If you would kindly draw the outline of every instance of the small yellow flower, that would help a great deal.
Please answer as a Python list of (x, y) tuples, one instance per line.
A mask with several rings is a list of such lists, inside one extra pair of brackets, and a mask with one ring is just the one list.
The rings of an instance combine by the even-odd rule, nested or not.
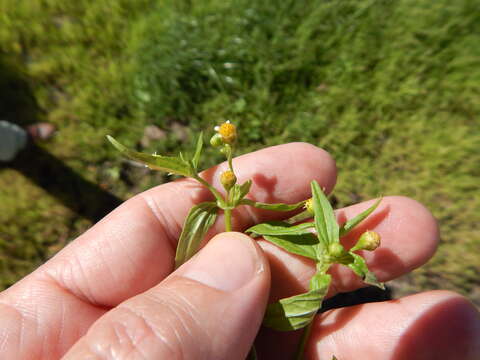
[(311, 198), (307, 200), (306, 199), (304, 207), (307, 212), (312, 215), (314, 215), (314, 209), (313, 202), (313, 198)]
[(220, 181), (224, 188), (228, 191), (236, 184), (237, 180), (236, 176), (235, 175), (232, 171), (228, 170), (226, 171), (224, 171), (220, 176)]
[(372, 251), (379, 247), (381, 242), (381, 238), (379, 234), (373, 231), (366, 231), (361, 235), (359, 239), (355, 245), (351, 250), (351, 251), (362, 250)]
[(231, 124), (229, 120), (225, 121), (227, 122), (221, 124), (220, 126), (216, 126), (215, 129), (221, 136), (224, 143), (228, 144), (232, 144), (236, 141), (237, 137), (236, 125)]

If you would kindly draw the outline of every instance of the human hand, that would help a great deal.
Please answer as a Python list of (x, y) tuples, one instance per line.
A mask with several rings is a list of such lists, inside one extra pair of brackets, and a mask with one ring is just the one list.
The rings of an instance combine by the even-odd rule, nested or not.
[[(127, 201), (33, 273), (0, 294), (0, 359), (56, 359), (65, 354), (67, 359), (143, 358), (148, 359), (240, 359), (245, 357), (258, 330), (266, 302), (305, 291), (314, 269), (313, 264), (307, 259), (290, 254), (264, 241), (254, 241), (240, 233), (224, 233), (216, 236), (190, 261), (172, 273), (176, 242), (180, 233), (183, 220), (192, 205), (206, 199), (208, 192), (192, 180), (180, 180), (147, 191)], [(446, 359), (480, 359), (480, 318), (473, 305), (459, 295), (442, 291), (432, 291), (396, 300), (332, 310), (317, 316), (307, 348), (307, 357), (329, 359), (334, 353), (339, 360), (358, 359)], [(310, 180), (316, 180), (329, 191), (333, 188), (336, 175), (335, 164), (327, 153), (310, 145), (296, 143), (269, 148), (237, 158), (235, 164), (239, 181), (250, 178), (255, 182), (250, 195), (259, 201), (292, 203), (310, 197)], [(381, 282), (391, 280), (425, 263), (434, 253), (439, 238), (435, 220), (421, 204), (403, 197), (386, 197), (364, 225), (382, 235), (382, 246), (365, 258)], [(299, 333), (278, 333), (262, 329), (257, 342), (260, 358), (288, 359), (295, 349)], [(241, 231), (254, 223), (271, 219), (280, 214), (241, 207), (234, 216), (234, 228)], [(332, 270), (334, 281), (329, 294), (357, 289), (363, 284), (348, 269), (337, 267)], [(370, 201), (339, 210), (337, 216), (349, 218), (369, 206)], [(202, 175), (215, 183), (217, 169), (211, 169)], [(219, 226), (212, 228), (209, 238), (222, 230)], [(343, 241), (348, 245), (355, 233)]]

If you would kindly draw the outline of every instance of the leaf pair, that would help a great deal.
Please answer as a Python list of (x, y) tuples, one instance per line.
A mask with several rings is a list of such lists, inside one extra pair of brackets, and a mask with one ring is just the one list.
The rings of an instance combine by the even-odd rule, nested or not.
[(331, 276), (327, 274), (317, 274), (311, 279), (311, 290), (306, 293), (282, 299), (275, 303), (271, 304), (267, 307), (263, 324), (268, 327), (282, 331), (288, 331), (300, 329), (308, 325), (313, 319), (317, 312), (321, 307), (323, 299), (326, 295), (331, 281)]
[(191, 208), (190, 211), (185, 220), (178, 243), (175, 259), (175, 269), (190, 259), (197, 251), (204, 237), (210, 228), (212, 227), (216, 220), (219, 208), (215, 202), (203, 202)]
[(313, 223), (301, 223), (297, 225), (293, 225), (287, 222), (272, 222), (256, 225), (247, 230), (247, 232), (262, 236), (268, 241), (292, 253), (306, 257), (315, 261), (317, 265), (317, 272), (311, 280), (309, 292), (283, 299), (268, 306), (264, 322), (266, 326), (282, 331), (295, 330), (307, 326), (320, 308), (332, 278), (326, 273), (331, 264), (338, 263), (348, 266), (367, 283), (383, 288), (383, 284), (379, 283), (373, 274), (369, 271), (363, 258), (357, 254), (345, 251), (340, 243), (340, 236), (344, 236), (376, 209), (380, 200), (369, 208), (340, 227), (337, 222), (333, 209), (325, 195), (316, 181), (312, 181), (311, 186), (313, 199), (314, 219)]

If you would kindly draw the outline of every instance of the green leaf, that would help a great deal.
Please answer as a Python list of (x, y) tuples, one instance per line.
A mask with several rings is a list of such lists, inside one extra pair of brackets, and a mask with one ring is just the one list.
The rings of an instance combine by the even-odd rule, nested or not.
[(281, 331), (290, 331), (299, 329), (305, 327), (310, 323), (321, 306), (323, 299), (327, 293), (329, 285), (331, 280), (331, 276), (327, 274), (317, 274), (313, 277), (317, 280), (312, 280), (318, 287), (306, 293), (283, 299), (275, 303), (268, 305), (263, 323), (266, 326)]
[(288, 252), (303, 256), (314, 260), (318, 260), (318, 254), (317, 256), (316, 246), (318, 245), (318, 241), (317, 237), (313, 234), (309, 233), (298, 235), (263, 235), (264, 239), (288, 251)]
[(170, 157), (158, 155), (152, 155), (138, 152), (127, 148), (121, 144), (112, 137), (107, 134), (107, 138), (115, 147), (118, 150), (125, 156), (131, 159), (139, 162), (144, 164), (151, 169), (160, 170), (170, 173), (186, 176), (192, 176), (191, 171), (188, 162), (183, 159), (179, 157)]
[(349, 254), (353, 257), (353, 261), (347, 265), (350, 268), (359, 276), (360, 276), (365, 283), (378, 287), (384, 290), (385, 288), (384, 284), (378, 281), (373, 273), (369, 271), (365, 261), (360, 255), (350, 252)]
[(230, 196), (232, 207), (235, 208), (243, 199), (249, 192), (252, 184), (252, 180), (248, 180), (241, 185), (235, 184), (232, 188), (230, 192)]
[(373, 212), (378, 206), (382, 199), (383, 198), (380, 198), (370, 207), (369, 208), (348, 221), (340, 227), (340, 234), (339, 234), (341, 237), (346, 235), (347, 234), (355, 227)]
[(196, 147), (194, 155), (192, 159), (193, 166), (196, 172), (198, 172), (198, 167), (201, 154), (203, 146), (203, 132), (200, 132), (196, 145)]
[(334, 242), (339, 242), (339, 227), (334, 214), (333, 209), (327, 198), (316, 181), (312, 181), (311, 184), (313, 198), (314, 212), (314, 223), (320, 240), (325, 247)]
[(258, 360), (257, 352), (254, 344), (252, 344), (252, 346), (247, 356), (246, 360)]
[(311, 233), (310, 229), (314, 228), (314, 224), (310, 222), (293, 225), (285, 222), (279, 221), (272, 221), (270, 222), (258, 224), (246, 230), (246, 232), (250, 232), (259, 235), (301, 235)]
[(292, 204), (282, 204), (284, 203), (270, 204), (266, 203), (258, 202), (248, 199), (244, 199), (239, 203), (242, 205), (247, 205), (266, 210), (281, 211), (283, 212), (295, 210), (303, 206), (305, 202), (303, 201), (298, 203)]
[(214, 223), (217, 216), (218, 208), (215, 202), (203, 202), (191, 208), (189, 213), (186, 218), (183, 227), (178, 243), (175, 259), (175, 268), (177, 268), (188, 260), (196, 253), (201, 242), (207, 232)]

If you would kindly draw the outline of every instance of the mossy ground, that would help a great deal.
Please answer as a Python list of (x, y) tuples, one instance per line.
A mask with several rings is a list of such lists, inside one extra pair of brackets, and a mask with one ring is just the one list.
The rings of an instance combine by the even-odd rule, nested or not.
[[(227, 118), (240, 125), (243, 152), (290, 141), (306, 141), (325, 148), (338, 160), (339, 182), (334, 195), (338, 207), (383, 194), (407, 195), (427, 205), (441, 223), (442, 244), (431, 262), (401, 281), (404, 291), (444, 288), (462, 292), (480, 304), (480, 281), (478, 275), (480, 260), (480, 199), (478, 188), (480, 173), (480, 10), (476, 0), (326, 1), (204, 1), (194, 5), (187, 1), (133, 1), (120, 0), (67, 2), (58, 0), (3, 1), (0, 16), (0, 118), (26, 124), (46, 119), (60, 128), (53, 141), (39, 148), (33, 159), (23, 154), (23, 166), (4, 166), (0, 171), (0, 287), (6, 287), (30, 271), (91, 225), (103, 208), (96, 203), (96, 195), (108, 190), (123, 199), (167, 179), (163, 174), (149, 173), (125, 163), (104, 139), (108, 132), (126, 144), (169, 154), (190, 148), (192, 135)], [(161, 142), (139, 145), (145, 126), (155, 124), (167, 132)], [(52, 170), (42, 179), (43, 166), (37, 155), (49, 162)], [(78, 184), (65, 189), (64, 182)], [(212, 157), (206, 167), (219, 159)]]

